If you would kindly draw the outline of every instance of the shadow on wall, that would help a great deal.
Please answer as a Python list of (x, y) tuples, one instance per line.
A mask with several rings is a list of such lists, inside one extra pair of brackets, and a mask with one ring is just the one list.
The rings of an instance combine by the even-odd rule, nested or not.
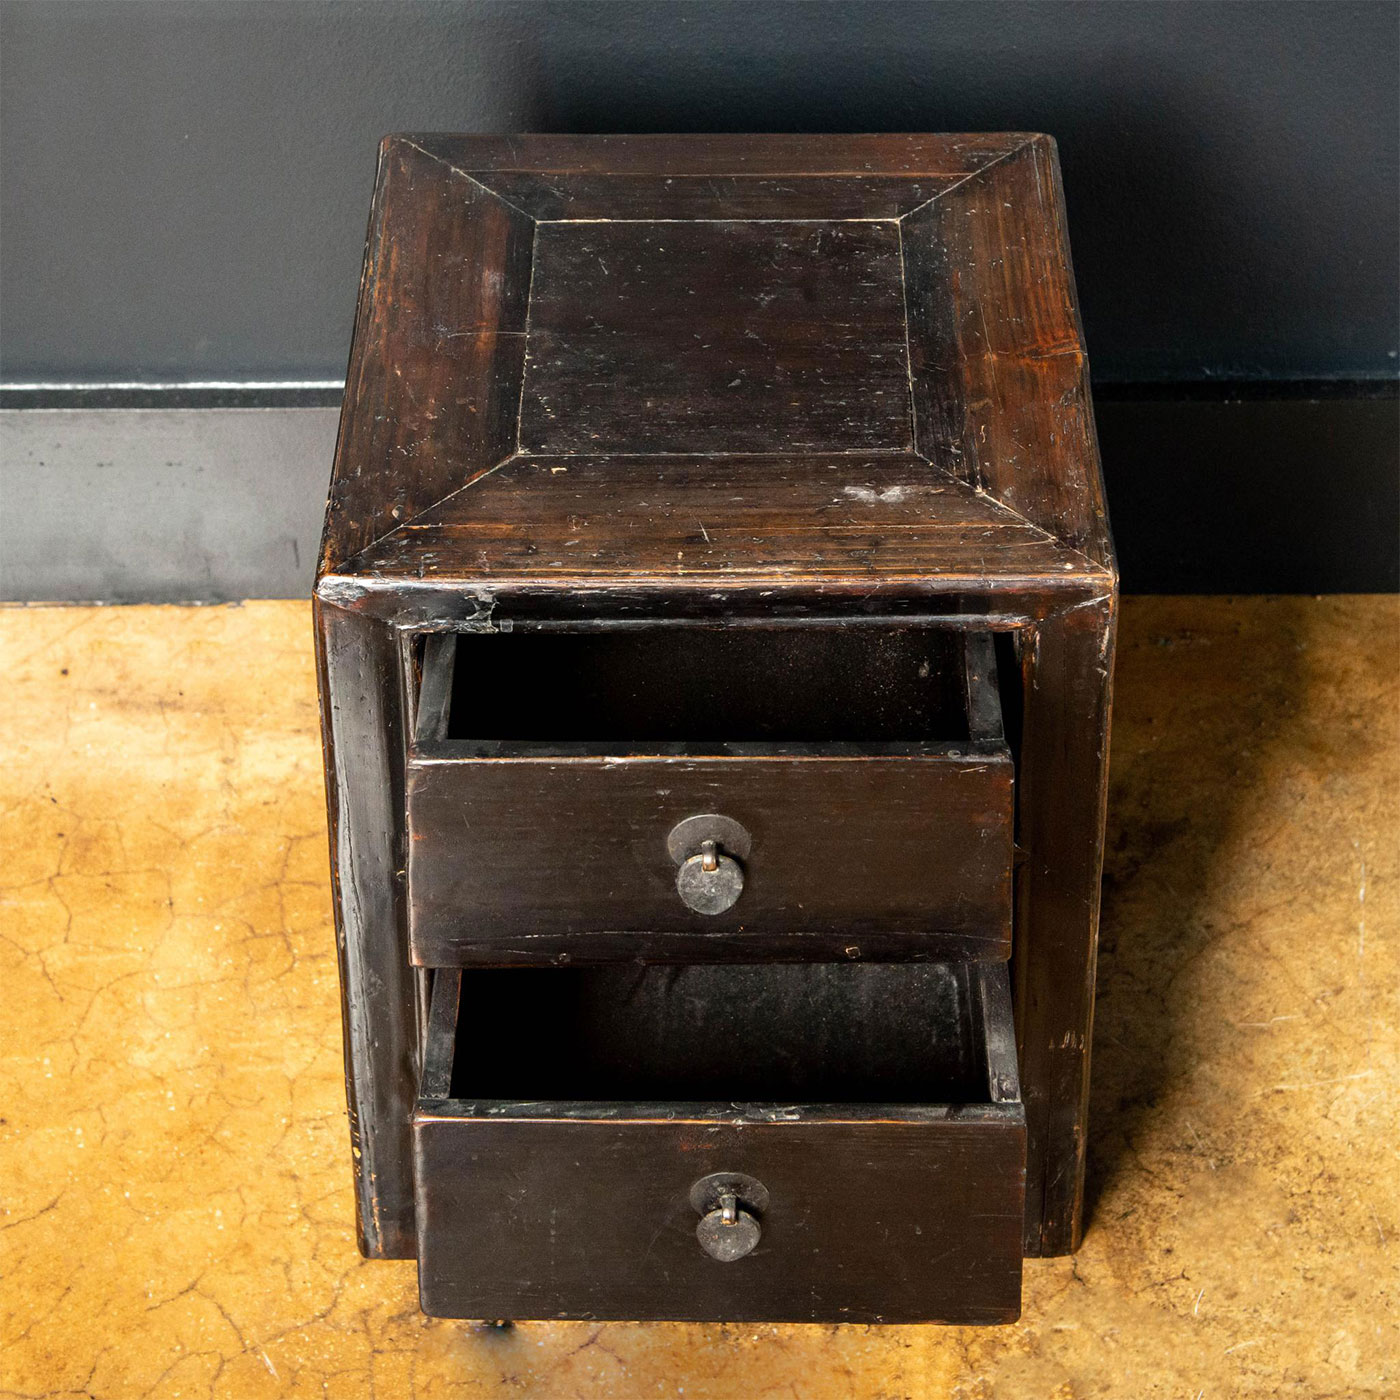
[[(1313, 333), (1353, 297), (1326, 229), (1279, 228), (1279, 209), (1258, 193), (1290, 187), (1312, 156), (1289, 132), (1294, 114), (1233, 105), (1241, 91), (1254, 92), (1250, 74), (1224, 70), (1225, 60), (1141, 31), (1145, 11), (1136, 7), (1126, 29), (1109, 13), (1098, 32), (1068, 34), (1060, 6), (1031, 7), (992, 42), (985, 21), (948, 6), (918, 10), (870, 6), (867, 24), (838, 33), (811, 11), (790, 25), (759, 24), (739, 13), (724, 27), (688, 26), (683, 44), (660, 28), (648, 38), (609, 30), (564, 38), (541, 27), (520, 37), (519, 97), (531, 131), (599, 132), (1024, 130), (1051, 134), (1059, 145), (1090, 355), (1116, 381), (1266, 376), (1278, 370), (1240, 352), (1252, 343), (1274, 352)], [(1330, 172), (1318, 170), (1318, 198), (1324, 198)]]
[(7, 57), (1, 175), (7, 195), (3, 288), (5, 373), (16, 380), (331, 378), (343, 370), (376, 141), (387, 131), (1047, 131), (1060, 141), (1090, 348), (1099, 374), (1112, 381), (1395, 374), (1397, 343), (1397, 28), (1389, 5), (1006, 3), (782, 3), (778, 0), (567, 3), (252, 4), (165, 0), (161, 5), (0, 6)]

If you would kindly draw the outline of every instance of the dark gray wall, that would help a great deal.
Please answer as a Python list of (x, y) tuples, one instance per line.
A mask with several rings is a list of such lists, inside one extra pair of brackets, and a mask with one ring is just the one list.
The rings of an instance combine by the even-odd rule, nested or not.
[(1060, 139), (1090, 352), (1098, 381), (1387, 376), (1397, 369), (1397, 155), (1400, 12), (1393, 3), (824, 4), (770, 3), (380, 3), (6, 0), (0, 20), (0, 373), (6, 381), (334, 380), (343, 372), (377, 137), (390, 129), (741, 130), (1039, 129)]

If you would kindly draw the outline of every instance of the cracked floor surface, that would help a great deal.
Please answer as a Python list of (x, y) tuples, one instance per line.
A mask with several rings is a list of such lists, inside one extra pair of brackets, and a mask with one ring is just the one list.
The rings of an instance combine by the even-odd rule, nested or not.
[(355, 1251), (309, 610), (298, 602), (219, 608), (40, 608), (0, 610), (0, 850), (0, 1392), (23, 1396), (734, 1397), (1055, 1397), (1384, 1396), (1400, 1390), (1397, 1284), (1400, 1000), (1396, 871), (1400, 828), (1400, 600), (1332, 599), (1127, 599), (1121, 632), (1091, 1125), (1090, 1228), (1078, 1258), (1028, 1263), (1021, 1323), (1004, 1329), (534, 1324), (496, 1333), (418, 1315), (413, 1264), (361, 1262)]

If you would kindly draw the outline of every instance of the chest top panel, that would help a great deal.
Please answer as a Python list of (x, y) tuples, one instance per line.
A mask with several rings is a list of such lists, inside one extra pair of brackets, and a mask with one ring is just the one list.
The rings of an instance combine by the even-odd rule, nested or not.
[(677, 454), (912, 451), (910, 376), (899, 228), (895, 221), (561, 221), (539, 225), (535, 239), (519, 430), (523, 453)]
[(1046, 138), (1001, 134), (963, 137), (391, 137), (383, 145), (319, 578), (463, 589), (650, 587), (678, 591), (731, 586), (891, 588), (1097, 586), (1113, 573), (1053, 145)]

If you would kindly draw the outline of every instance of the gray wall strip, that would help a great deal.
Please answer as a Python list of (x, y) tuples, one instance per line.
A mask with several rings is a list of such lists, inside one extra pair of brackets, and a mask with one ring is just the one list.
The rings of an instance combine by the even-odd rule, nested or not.
[[(198, 602), (309, 596), (337, 427), (337, 407), (275, 406), (0, 408), (0, 599), (25, 601)], [(1180, 386), (1121, 386), (1096, 391), (1096, 407), (1108, 494), (1125, 587), (1128, 592), (1374, 592), (1400, 588), (1400, 410), (1394, 383), (1239, 389)]]
[(0, 410), (0, 598), (23, 601), (202, 602), (306, 596), (310, 593), (339, 415), (337, 408), (311, 408)]

